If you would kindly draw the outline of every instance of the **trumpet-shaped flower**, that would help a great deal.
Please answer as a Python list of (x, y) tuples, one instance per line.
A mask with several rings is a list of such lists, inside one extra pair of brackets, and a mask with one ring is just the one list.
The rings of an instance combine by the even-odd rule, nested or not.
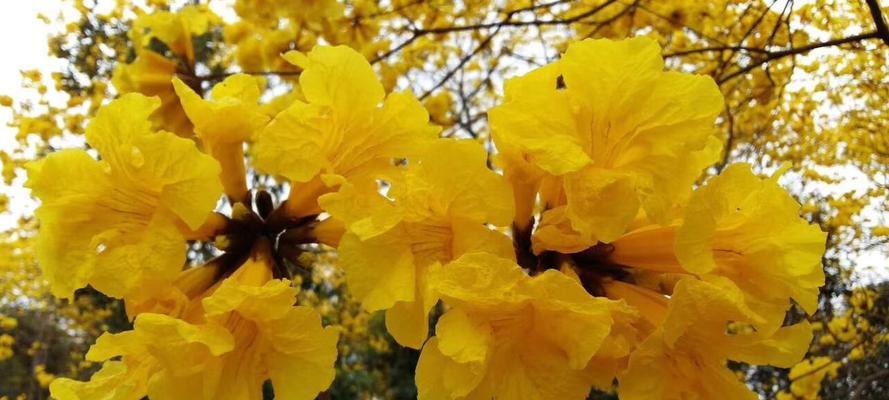
[(418, 143), (435, 137), (438, 129), (429, 123), (428, 114), (420, 103), (409, 93), (392, 93), (384, 100), (384, 92), (370, 65), (362, 55), (345, 46), (330, 47), (318, 46), (307, 54), (291, 51), (284, 55), (287, 60), (303, 69), (299, 79), (299, 84), (306, 101), (296, 101), (281, 113), (257, 136), (254, 149), (256, 166), (261, 171), (281, 176), (291, 181), (292, 185), (288, 206), (293, 217), (318, 213), (317, 197), (346, 181), (362, 187), (372, 184), (394, 166), (394, 160), (415, 154)]
[[(338, 331), (334, 328), (321, 326), (320, 316), (311, 307), (295, 306), (296, 291), (287, 280), (272, 280), (270, 255), (262, 243), (257, 251), (228, 278), (199, 295), (194, 296), (188, 308), (177, 317), (143, 312), (136, 318), (133, 331), (103, 335), (86, 356), (91, 361), (103, 361), (120, 356), (120, 361), (109, 361), (87, 382), (63, 380), (53, 384), (52, 394), (60, 400), (91, 399), (100, 394), (115, 400), (141, 399), (146, 395), (153, 399), (262, 400), (262, 385), (271, 378), (277, 396), (286, 399), (309, 400), (329, 386), (334, 376)], [(183, 290), (201, 288), (205, 271), (198, 270), (190, 275), (183, 276)]]
[(534, 186), (547, 178), (554, 178), (564, 200), (547, 206), (566, 206), (564, 213), (570, 220), (572, 228), (584, 237), (609, 243), (621, 235), (641, 210), (656, 221), (667, 222), (672, 208), (687, 198), (691, 185), (704, 168), (715, 160), (718, 152), (706, 151), (706, 157), (687, 157), (691, 153), (708, 150), (715, 116), (722, 110), (723, 98), (716, 85), (709, 77), (664, 71), (659, 45), (651, 39), (640, 37), (622, 41), (590, 40), (573, 43), (559, 61), (507, 82), (505, 103), (489, 111), (494, 141), (504, 153), (505, 168), (523, 202), (533, 201)]
[(187, 5), (175, 12), (163, 11), (142, 15), (134, 21), (133, 28), (129, 33), (130, 38), (136, 46), (138, 52), (145, 51), (151, 51), (152, 40), (157, 40), (163, 43), (176, 57), (181, 58), (186, 65), (193, 66), (196, 60), (193, 42), (194, 37), (206, 33), (212, 25), (221, 24), (221, 19), (206, 6)]
[(243, 74), (236, 74), (227, 78), (212, 89), (212, 101), (204, 100), (180, 79), (174, 78), (173, 85), (185, 111), (195, 128), (195, 133), (206, 151), (219, 161), (222, 167), (222, 181), (226, 194), (236, 201), (245, 201), (247, 196), (246, 171), (244, 160), (243, 144), (257, 131), (266, 125), (269, 119), (258, 104), (261, 91), (259, 79)]
[[(193, 126), (187, 117), (175, 92), (172, 82), (174, 77), (181, 73), (185, 76), (193, 76), (196, 60), (193, 42), (194, 36), (206, 33), (211, 26), (220, 22), (219, 18), (206, 7), (198, 6), (186, 6), (175, 12), (161, 11), (141, 16), (135, 20), (129, 35), (135, 46), (137, 58), (130, 64), (120, 64), (114, 69), (112, 82), (119, 93), (139, 93), (150, 96), (158, 96), (161, 100), (161, 107), (151, 116), (158, 126), (184, 137), (191, 137)], [(168, 55), (155, 46), (155, 41), (161, 42), (169, 51)], [(196, 87), (201, 82), (190, 80)]]
[(184, 264), (186, 245), (178, 226), (199, 227), (212, 211), (221, 192), (218, 162), (197, 150), (193, 142), (168, 133), (152, 131), (147, 117), (161, 104), (157, 99), (132, 94), (126, 95), (104, 107), (87, 128), (86, 139), (102, 158), (98, 161), (82, 150), (62, 150), (30, 165), (28, 186), (43, 203), (35, 213), (42, 224), (37, 245), (37, 257), (54, 294), (60, 297), (70, 297), (75, 290), (89, 284), (109, 296), (122, 297), (150, 281), (170, 281)]
[(776, 308), (773, 319), (783, 318), (783, 312), (787, 307), (788, 298), (793, 298), (807, 313), (814, 313), (817, 307), (818, 288), (825, 283), (821, 260), (826, 245), (826, 234), (816, 225), (810, 224), (799, 216), (800, 204), (777, 184), (777, 174), (770, 179), (760, 179), (752, 173), (749, 164), (735, 164), (695, 193), (689, 203), (683, 223), (676, 235), (676, 255), (682, 265), (689, 271), (702, 276), (725, 276), (744, 290), (747, 302), (759, 309)]
[(161, 101), (161, 106), (150, 116), (156, 125), (184, 137), (189, 137), (193, 135), (193, 126), (184, 111), (171, 82), (176, 75), (177, 63), (157, 53), (146, 51), (137, 56), (131, 64), (119, 64), (115, 69), (112, 77), (112, 81), (117, 91), (124, 94), (129, 93), (138, 93), (158, 97)]
[(821, 259), (825, 244), (825, 234), (815, 225), (811, 225), (799, 216), (799, 204), (776, 183), (777, 176), (767, 179), (758, 178), (752, 173), (749, 164), (734, 164), (691, 195), (682, 224), (663, 227), (647, 226), (628, 233), (613, 243), (615, 250), (610, 257), (616, 263), (655, 271), (689, 273), (726, 287), (737, 286), (742, 290), (747, 304), (776, 328), (782, 321), (791, 298), (811, 314), (817, 308), (818, 289), (824, 281)]
[(235, 347), (233, 351), (222, 356), (222, 367), (219, 385), (212, 399), (227, 400), (262, 400), (262, 384), (270, 378), (277, 396), (284, 399), (309, 400), (328, 387), (335, 376), (334, 364), (337, 354), (336, 345), (339, 333), (334, 327), (322, 327), (319, 314), (309, 306), (294, 306), (297, 291), (285, 280), (271, 280), (260, 286), (245, 284), (236, 278), (226, 280), (212, 295), (203, 300), (203, 304), (209, 324), (223, 325), (234, 337)]
[(428, 341), (422, 350), (416, 376), (420, 399), (498, 398), (513, 399), (585, 399), (594, 383), (609, 389), (616, 370), (603, 367), (627, 356), (636, 332), (631, 325), (635, 318), (635, 312), (623, 302), (593, 297), (575, 280), (555, 270), (549, 270), (533, 278), (526, 275), (513, 261), (485, 253), (470, 253), (431, 273), (429, 279), (434, 290), (450, 308), (440, 319), (436, 327), (436, 336)]
[(757, 332), (753, 329), (743, 329), (759, 318), (746, 305), (741, 293), (688, 277), (677, 283), (663, 324), (642, 343), (631, 355), (628, 368), (620, 378), (619, 394), (621, 399), (629, 400), (644, 399), (757, 399), (756, 394), (746, 387), (726, 366), (727, 359), (754, 364), (769, 364), (781, 367), (790, 367), (804, 356), (812, 337), (811, 327), (806, 323), (785, 327), (770, 333)]
[[(475, 142), (441, 139), (431, 143), (406, 168), (402, 176), (395, 178), (386, 198), (373, 191), (364, 191), (350, 186), (338, 192), (324, 195), (320, 200), (321, 206), (335, 218), (345, 223), (347, 232), (340, 241), (339, 254), (351, 292), (371, 311), (386, 309), (386, 323), (389, 330), (400, 343), (415, 348), (421, 347), (428, 330), (427, 314), (437, 300), (429, 293), (425, 282), (429, 266), (435, 263), (446, 263), (467, 252), (484, 250), (506, 257), (513, 257), (513, 249), (507, 236), (487, 228), (486, 223), (500, 226), (508, 224), (514, 214), (509, 185), (503, 178), (486, 167), (486, 153)], [(456, 170), (449, 167), (456, 164), (462, 167)]]
[[(136, 318), (133, 330), (116, 334), (104, 333), (86, 355), (86, 359), (93, 361), (105, 361), (102, 368), (88, 382), (80, 382), (65, 378), (54, 381), (50, 387), (53, 398), (60, 400), (86, 400), (90, 399), (135, 400), (148, 396), (153, 399), (212, 399), (215, 388), (219, 383), (221, 363), (219, 356), (233, 349), (234, 341), (231, 334), (220, 326), (197, 326), (172, 317), (160, 314), (144, 313)], [(121, 361), (106, 361), (119, 356)]]

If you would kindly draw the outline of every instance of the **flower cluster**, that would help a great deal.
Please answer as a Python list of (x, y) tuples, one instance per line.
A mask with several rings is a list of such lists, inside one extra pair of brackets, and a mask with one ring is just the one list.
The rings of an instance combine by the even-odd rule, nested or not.
[[(200, 85), (171, 75), (161, 84), (176, 100), (127, 93), (104, 107), (87, 127), (86, 140), (95, 151), (63, 150), (29, 166), (29, 186), (41, 201), (38, 257), (55, 295), (67, 298), (86, 285), (125, 301), (133, 330), (101, 336), (86, 357), (105, 364), (87, 383), (58, 378), (50, 387), (54, 398), (66, 399), (260, 399), (266, 379), (281, 399), (311, 399), (332, 383), (338, 331), (322, 325), (316, 310), (295, 303), (298, 294), (289, 279), (307, 246), (335, 246), (350, 290), (368, 311), (385, 310), (386, 327), (399, 344), (422, 350), (415, 378), (421, 399), (584, 399), (593, 387), (611, 391), (617, 379), (621, 399), (756, 398), (725, 366), (729, 360), (790, 367), (801, 359), (812, 337), (808, 323), (783, 324), (792, 301), (811, 314), (824, 278), (819, 264), (826, 236), (798, 216), (799, 205), (772, 178), (758, 178), (747, 165), (734, 165), (693, 191), (701, 172), (718, 158), (721, 148), (713, 122), (722, 109), (722, 96), (710, 78), (665, 70), (655, 41), (637, 38), (623, 41), (588, 40), (571, 44), (560, 60), (506, 83), (505, 101), (488, 113), (501, 174), (492, 169), (487, 150), (474, 140), (442, 139), (424, 107), (411, 93), (387, 93), (365, 57), (348, 47), (316, 47), (308, 53), (290, 51), (282, 57), (299, 71), (298, 94), (271, 108), (260, 105), (262, 81), (243, 74), (228, 76), (204, 98)], [(208, 22), (197, 13), (190, 19), (156, 18), (147, 31), (188, 62), (189, 46), (175, 46), (179, 37), (198, 33)], [(222, 254), (204, 265), (186, 267), (186, 241), (213, 242)], [(289, 183), (287, 195), (247, 184), (254, 171)], [(168, 116), (180, 113), (188, 118), (173, 134)], [(439, 304), (443, 312), (429, 338), (430, 314)]]

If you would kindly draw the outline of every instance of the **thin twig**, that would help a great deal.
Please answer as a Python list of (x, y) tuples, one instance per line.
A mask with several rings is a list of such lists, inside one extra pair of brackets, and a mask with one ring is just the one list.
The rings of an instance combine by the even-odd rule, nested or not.
[(875, 38), (879, 38), (879, 34), (876, 30), (867, 33), (815, 43), (800, 47), (780, 51), (768, 52), (766, 57), (754, 61), (750, 64), (718, 79), (717, 83), (722, 84), (734, 78), (747, 73), (760, 66), (769, 62), (789, 56), (803, 54), (815, 49), (854, 43)]

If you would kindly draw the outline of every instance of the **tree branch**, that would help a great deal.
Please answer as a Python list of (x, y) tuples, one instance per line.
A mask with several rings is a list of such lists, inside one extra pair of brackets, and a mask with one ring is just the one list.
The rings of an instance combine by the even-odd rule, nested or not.
[(666, 53), (662, 56), (665, 58), (678, 57), (692, 54), (710, 52), (718, 52), (731, 50), (738, 51), (744, 51), (754, 53), (769, 54), (769, 51), (760, 48), (741, 46), (714, 46), (712, 47), (708, 47), (679, 51), (670, 53)]
[(528, 11), (533, 11), (543, 8), (550, 7), (567, 2), (563, 0), (558, 0), (552, 2), (514, 10), (507, 13), (505, 17), (499, 21), (466, 25), (424, 29), (417, 29), (411, 30), (412, 34), (409, 38), (392, 49), (371, 60), (371, 64), (374, 64), (385, 59), (401, 50), (421, 37), (430, 34), (442, 34), (494, 28), (499, 29), (506, 27), (521, 27), (534, 26), (565, 25), (574, 23), (593, 15), (612, 4), (618, 0), (610, 0), (585, 12), (566, 19), (552, 19), (540, 20), (536, 19), (525, 21), (512, 21), (512, 17), (517, 14)]
[(443, 85), (460, 69), (467, 64), (470, 59), (482, 51), (491, 41), (501, 28), (499, 26), (495, 31), (486, 37), (483, 41), (479, 43), (473, 51), (463, 57), (455, 67), (449, 70), (441, 80), (431, 88), (425, 91), (418, 99), (423, 100)]
[(879, 5), (877, 0), (866, 0), (867, 5), (874, 20), (878, 37), (883, 41), (883, 43), (889, 46), (889, 26), (888, 28), (886, 22), (884, 19)]
[(876, 30), (867, 33), (815, 43), (800, 47), (774, 52), (766, 52), (767, 56), (753, 62), (745, 67), (739, 69), (717, 80), (720, 85), (730, 80), (753, 70), (769, 62), (789, 56), (803, 54), (815, 49), (840, 45), (858, 42), (870, 39), (879, 38), (879, 34)]

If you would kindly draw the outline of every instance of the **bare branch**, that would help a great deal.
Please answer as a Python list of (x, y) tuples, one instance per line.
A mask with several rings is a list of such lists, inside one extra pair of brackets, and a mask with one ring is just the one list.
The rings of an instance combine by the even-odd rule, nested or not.
[(888, 28), (886, 22), (884, 19), (879, 5), (877, 0), (866, 0), (867, 5), (874, 20), (878, 37), (883, 41), (883, 43), (889, 46), (889, 26)]
[(822, 42), (813, 43), (805, 46), (774, 52), (766, 52), (767, 56), (755, 61), (748, 65), (718, 79), (717, 83), (722, 84), (729, 81), (734, 78), (747, 73), (758, 67), (769, 62), (786, 57), (803, 54), (815, 49), (827, 47), (838, 46), (846, 44), (859, 42), (870, 39), (879, 38), (879, 33), (875, 31), (851, 36), (844, 38), (834, 39)]

